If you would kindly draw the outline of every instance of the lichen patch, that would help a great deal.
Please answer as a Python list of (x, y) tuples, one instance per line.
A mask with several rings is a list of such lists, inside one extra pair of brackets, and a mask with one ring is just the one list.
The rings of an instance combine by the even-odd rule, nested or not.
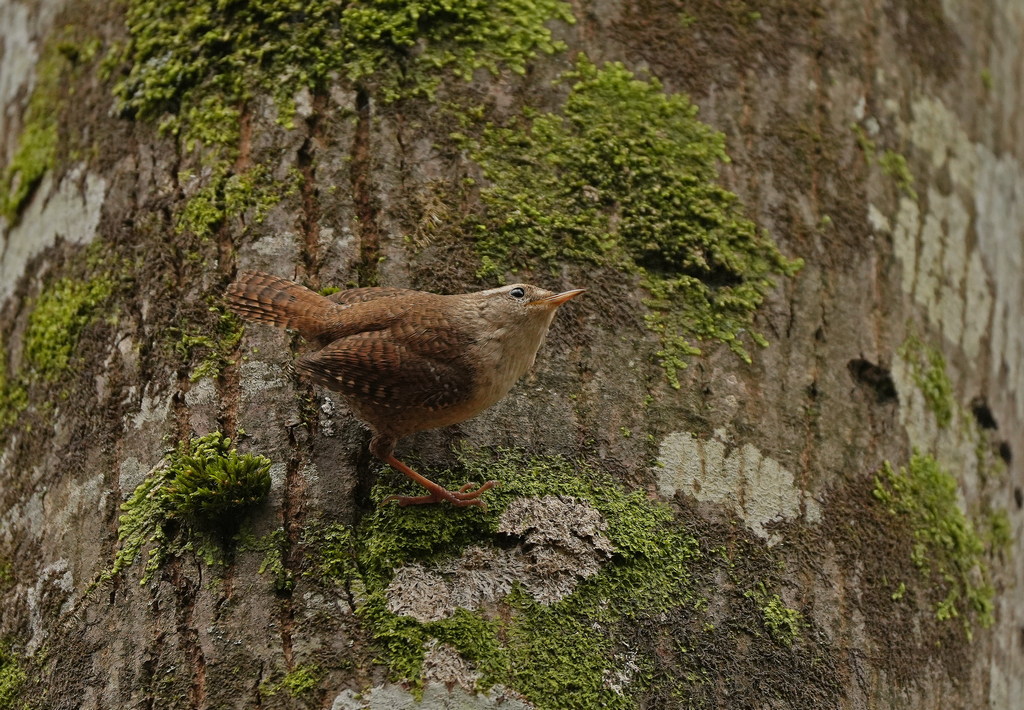
[(415, 710), (419, 708), (476, 708), (482, 710), (490, 708), (501, 708), (501, 710), (528, 710), (536, 706), (522, 700), (517, 694), (499, 686), (495, 686), (485, 693), (472, 693), (460, 687), (449, 688), (438, 683), (429, 683), (424, 688), (421, 697), (399, 684), (382, 684), (359, 693), (349, 689), (344, 691), (337, 696), (331, 706), (331, 710)]
[(0, 301), (10, 296), (31, 259), (54, 245), (59, 237), (72, 244), (86, 245), (95, 239), (107, 190), (107, 182), (103, 177), (85, 172), (81, 165), (70, 171), (55, 187), (49, 177), (44, 177), (37, 191), (37, 198), (28, 202), (17, 223), (5, 233), (6, 238), (0, 261)]
[(658, 473), (658, 490), (663, 497), (670, 497), (682, 492), (700, 501), (719, 504), (741, 516), (746, 527), (770, 544), (779, 542), (781, 537), (769, 533), (765, 526), (772, 522), (802, 519), (812, 524), (820, 519), (820, 508), (816, 500), (796, 485), (793, 473), (777, 461), (764, 455), (750, 443), (730, 450), (723, 439), (725, 434), (719, 430), (714, 438), (703, 440), (687, 432), (673, 432), (662, 441)]
[(398, 569), (387, 590), (388, 608), (393, 613), (410, 616), (424, 623), (452, 617), (459, 608), (476, 610), (490, 607), (511, 593), (517, 582), (538, 603), (549, 605), (564, 598), (573, 592), (580, 581), (596, 574), (614, 551), (614, 547), (604, 534), (607, 524), (599, 512), (581, 500), (567, 497), (547, 496), (539, 498), (523, 498), (514, 500), (500, 517), (497, 532), (520, 538), (520, 543), (510, 549), (474, 545), (467, 548), (459, 556), (435, 565), (414, 563)]

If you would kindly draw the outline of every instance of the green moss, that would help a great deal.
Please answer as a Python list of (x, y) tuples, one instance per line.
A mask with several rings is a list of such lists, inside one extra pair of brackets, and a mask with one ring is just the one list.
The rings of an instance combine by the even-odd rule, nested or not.
[(770, 594), (762, 582), (752, 590), (745, 591), (745, 596), (755, 601), (759, 606), (764, 627), (777, 642), (787, 646), (792, 646), (795, 639), (799, 637), (801, 630), (805, 625), (802, 614), (798, 610), (786, 607), (780, 596), (776, 594)]
[(868, 137), (864, 128), (856, 123), (851, 123), (851, 127), (858, 145), (864, 154), (866, 159), (869, 164), (875, 159), (876, 149), (876, 143)]
[(918, 196), (913, 186), (914, 178), (903, 155), (891, 150), (886, 150), (878, 158), (879, 165), (885, 175), (893, 178), (900, 189), (912, 199), (917, 200)]
[(10, 357), (4, 340), (0, 337), (0, 431), (11, 425), (17, 421), (20, 414), (27, 406), (27, 392), (21, 377), (9, 375), (9, 363)]
[(0, 641), (0, 709), (6, 710), (18, 707), (17, 702), (20, 696), (22, 687), (27, 679), (27, 674), (23, 666), (19, 655), (14, 652), (9, 642)]
[(914, 178), (905, 158), (902, 154), (888, 149), (878, 154), (875, 141), (869, 139), (866, 132), (862, 126), (856, 123), (852, 123), (851, 128), (868, 164), (876, 161), (884, 174), (894, 179), (900, 190), (916, 201), (918, 196), (913, 186)]
[(0, 557), (0, 594), (13, 586), (15, 580), (14, 579), (13, 566), (10, 560), (4, 557)]
[(213, 438), (209, 435), (203, 439), (193, 439), (189, 446), (180, 445), (175, 459), (169, 463), (167, 481), (160, 493), (169, 517), (191, 516), (214, 520), (261, 502), (270, 490), (269, 460), (262, 456), (238, 455), (236, 450), (229, 449), (230, 439), (220, 436)]
[(986, 91), (992, 91), (994, 84), (992, 74), (990, 69), (986, 67), (980, 71), (980, 77), (982, 85)]
[(206, 377), (217, 377), (227, 367), (236, 363), (230, 358), (238, 346), (244, 331), (244, 324), (239, 318), (217, 305), (211, 305), (209, 311), (214, 319), (213, 335), (195, 334), (183, 329), (172, 329), (178, 336), (174, 344), (175, 351), (186, 362), (191, 362), (199, 356), (200, 360), (190, 372), (189, 379), (194, 382)]
[(264, 553), (263, 559), (258, 570), (259, 574), (271, 574), (275, 591), (279, 592), (286, 592), (294, 588), (294, 574), (285, 566), (285, 556), (288, 543), (286, 531), (282, 528), (278, 528), (262, 537), (257, 537), (246, 531), (242, 532), (238, 537), (238, 550), (249, 550)]
[(65, 25), (43, 39), (39, 59), (35, 66), (34, 80), (13, 154), (0, 175), (0, 215), (13, 223), (47, 172), (56, 167), (60, 149), (65, 150), (70, 158), (77, 159), (80, 149), (75, 143), (75, 126), (60, 126), (60, 117), (73, 102), (78, 80), (86, 74), (100, 44), (98, 38), (86, 36), (87, 29), (77, 25)]
[(66, 95), (66, 71), (69, 63), (54, 40), (44, 44), (43, 52), (37, 65), (35, 85), (27, 105), (22, 131), (13, 155), (0, 178), (0, 214), (13, 223), (18, 214), (45, 174), (55, 166), (58, 143), (58, 120), (59, 110)]
[(149, 556), (140, 583), (145, 584), (167, 559), (192, 551), (209, 563), (217, 561), (222, 533), (237, 523), (244, 512), (264, 499), (270, 487), (269, 460), (262, 456), (247, 454), (239, 455), (236, 449), (230, 447), (231, 439), (217, 432), (182, 442), (137, 488), (121, 507), (124, 512), (119, 518), (118, 540), (121, 548), (116, 552), (112, 567), (100, 576), (107, 581), (135, 562), (144, 547), (149, 546)]
[(274, 180), (265, 166), (257, 165), (242, 173), (233, 174), (226, 162), (217, 166), (208, 180), (186, 203), (178, 217), (177, 226), (179, 232), (189, 232), (203, 239), (213, 236), (221, 225), (228, 220), (246, 218), (252, 223), (261, 224), (271, 209), (280, 202), (296, 194), (301, 183), (301, 174), (293, 169), (286, 180)]
[(104, 312), (104, 308), (115, 289), (117, 283), (111, 272), (104, 272), (88, 280), (80, 280), (73, 278), (62, 278), (44, 288), (33, 304), (24, 338), (24, 356), (31, 378), (48, 382), (54, 381), (70, 367), (82, 331)]
[(107, 69), (124, 71), (114, 90), (121, 111), (141, 119), (158, 121), (161, 132), (178, 137), (187, 152), (201, 145), (210, 174), (187, 202), (178, 219), (178, 229), (204, 237), (214, 233), (225, 220), (254, 210), (258, 222), (272, 205), (290, 192), (291, 179), (282, 184), (269, 179), (267, 167), (258, 165), (239, 175), (234, 174), (243, 108), (259, 95), (273, 96), (282, 126), (291, 127), (296, 95), (302, 88), (324, 94), (339, 78), (383, 101), (431, 94), (446, 73), (469, 79), (476, 69), (525, 71), (525, 63), (537, 54), (560, 50), (545, 22), (555, 19), (572, 22), (568, 4), (557, 0), (475, 0), (453, 3), (443, 0), (409, 3), (398, 0), (367, 0), (345, 4), (330, 0), (260, 0), (244, 3), (129, 0), (125, 17), (130, 39), (107, 58)]
[(53, 114), (35, 115), (30, 111), (26, 124), (18, 141), (17, 150), (5, 170), (0, 188), (4, 196), (0, 209), (0, 214), (11, 222), (15, 220), (21, 208), (48, 170), (54, 167), (58, 137), (56, 118)]
[(939, 350), (924, 343), (912, 334), (897, 351), (900, 356), (909, 366), (913, 380), (922, 393), (928, 408), (935, 416), (938, 424), (942, 429), (948, 427), (952, 420), (954, 403), (952, 392), (952, 385), (946, 370), (945, 360)]
[(263, 695), (272, 696), (282, 691), (286, 692), (292, 697), (300, 697), (307, 694), (316, 689), (323, 677), (323, 673), (317, 665), (300, 665), (285, 674), (281, 680), (273, 683), (265, 683), (261, 686), (260, 690)]
[(699, 353), (699, 341), (722, 341), (746, 360), (748, 343), (767, 344), (752, 328), (753, 313), (773, 287), (773, 276), (794, 274), (802, 262), (784, 259), (770, 239), (745, 217), (737, 196), (717, 184), (719, 164), (728, 160), (723, 135), (696, 119), (697, 108), (682, 94), (666, 94), (657, 80), (641, 81), (619, 63), (597, 67), (581, 55), (574, 70), (564, 77), (573, 87), (560, 114), (528, 111), (507, 126), (489, 125), (478, 138), (463, 138), (489, 183), (480, 192), (487, 211), (475, 229), (476, 247), (483, 261), (482, 275), (502, 278), (508, 270), (568, 261), (605, 267), (634, 276), (650, 292), (648, 326), (662, 337), (661, 361), (673, 385), (688, 356)]
[(999, 552), (1009, 550), (1013, 541), (1012, 528), (1006, 509), (988, 510), (984, 515), (985, 542), (988, 549)]
[[(371, 494), (378, 506), (356, 529), (333, 525), (310, 534), (310, 575), (343, 583), (360, 601), (357, 614), (370, 629), (394, 677), (421, 685), (425, 644), (433, 639), (453, 646), (480, 670), (484, 688), (498, 682), (514, 688), (547, 707), (628, 707), (633, 700), (608, 688), (604, 674), (625, 670), (614, 656), (614, 633), (640, 620), (651, 620), (667, 610), (699, 606), (702, 601), (696, 594), (689, 567), (702, 556), (696, 540), (678, 527), (667, 507), (650, 502), (642, 492), (625, 493), (604, 474), (585, 465), (558, 457), (529, 457), (520, 452), (500, 451), (497, 456), (482, 451), (462, 450), (459, 469), (436, 477), (446, 485), (494, 477), (502, 481), (501, 487), (488, 492), (489, 509), (454, 510), (439, 506), (403, 509), (378, 503), (393, 490), (378, 485)], [(595, 575), (581, 582), (571, 596), (546, 607), (518, 588), (504, 601), (510, 612), (491, 619), (463, 608), (445, 620), (423, 623), (388, 611), (385, 591), (397, 567), (417, 561), (428, 564), (453, 554), (468, 545), (503, 545), (505, 536), (496, 530), (503, 510), (517, 497), (572, 496), (589, 502), (609, 524), (605, 533), (616, 549), (614, 558)], [(646, 685), (639, 681), (635, 692), (641, 692)]]
[(123, 109), (143, 117), (163, 117), (163, 129), (190, 138), (233, 146), (235, 135), (203, 135), (211, 126), (235, 124), (212, 119), (225, 118), (260, 91), (275, 97), (287, 123), (295, 93), (302, 87), (322, 92), (336, 76), (370, 88), (382, 99), (432, 91), (444, 69), (468, 80), (478, 67), (497, 73), (503, 66), (522, 74), (527, 61), (540, 52), (551, 53), (561, 48), (544, 23), (552, 19), (573, 22), (568, 4), (557, 0), (468, 0), (456, 3), (439, 0), (409, 3), (398, 0), (367, 0), (342, 4), (331, 0), (261, 0), (243, 3), (130, 0), (126, 20), (131, 39), (111, 61), (128, 67), (127, 74), (114, 89)]
[(941, 620), (962, 617), (965, 628), (970, 634), (971, 622), (976, 621), (986, 627), (992, 623), (992, 616), (994, 591), (989, 581), (989, 571), (985, 560), (986, 544), (960, 507), (956, 479), (941, 467), (934, 458), (915, 452), (907, 466), (896, 469), (887, 461), (876, 476), (874, 494), (893, 514), (906, 518), (913, 531), (915, 542), (912, 557), (913, 564), (927, 577), (938, 577), (945, 591), (945, 597), (936, 605), (936, 615)]

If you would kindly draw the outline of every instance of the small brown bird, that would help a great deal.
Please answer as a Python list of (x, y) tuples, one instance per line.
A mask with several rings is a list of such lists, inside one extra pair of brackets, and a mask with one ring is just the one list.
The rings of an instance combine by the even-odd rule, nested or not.
[(356, 414), (373, 432), (369, 450), (377, 457), (430, 491), (426, 496), (389, 496), (401, 506), (447, 501), (456, 506), (486, 505), (478, 496), (498, 483), (491, 480), (473, 490), (470, 482), (453, 492), (413, 471), (393, 455), (397, 440), (412, 433), (467, 420), (501, 400), (532, 364), (558, 307), (583, 292), (583, 288), (556, 294), (534, 286), (518, 284), (467, 294), (445, 295), (399, 288), (377, 287), (349, 289), (326, 297), (289, 280), (258, 272), (246, 272), (227, 289), (226, 300), (231, 309), (246, 319), (294, 329), (318, 348), (295, 361), (296, 370), (321, 385), (341, 393)]

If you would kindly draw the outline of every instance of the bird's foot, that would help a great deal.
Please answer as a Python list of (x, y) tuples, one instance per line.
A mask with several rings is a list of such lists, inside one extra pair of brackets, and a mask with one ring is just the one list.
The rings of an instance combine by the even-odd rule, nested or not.
[(480, 494), (498, 485), (498, 481), (491, 480), (472, 490), (474, 483), (466, 483), (457, 491), (451, 491), (438, 486), (429, 490), (433, 491), (429, 495), (417, 496), (407, 496), (393, 495), (384, 499), (383, 503), (395, 502), (400, 506), (416, 505), (438, 503), (446, 501), (457, 507), (478, 506), (487, 509), (486, 502), (479, 499)]

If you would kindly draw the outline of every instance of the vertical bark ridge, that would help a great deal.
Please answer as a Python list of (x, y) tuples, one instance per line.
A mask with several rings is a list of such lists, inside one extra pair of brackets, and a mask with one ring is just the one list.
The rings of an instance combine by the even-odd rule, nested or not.
[[(293, 385), (300, 406), (300, 422), (289, 428), (289, 447), (292, 453), (287, 463), (285, 486), (281, 515), (282, 526), (286, 534), (282, 565), (294, 576), (298, 575), (301, 563), (300, 545), (306, 487), (301, 470), (311, 458), (311, 444), (317, 421), (313, 385), (293, 376)], [(328, 96), (319, 93), (314, 95), (312, 112), (307, 121), (308, 134), (297, 156), (298, 167), (302, 175), (300, 224), (301, 228), (300, 261), (296, 266), (307, 286), (314, 289), (320, 286), (320, 257), (319, 240), (321, 210), (319, 205), (316, 169), (316, 151), (323, 142), (322, 118), (327, 106)], [(283, 661), (287, 670), (294, 668), (294, 659), (292, 635), (295, 623), (295, 611), (291, 588), (280, 592), (280, 630)], [(300, 348), (299, 337), (292, 338), (291, 349), (296, 354)]]
[(378, 264), (381, 252), (379, 219), (379, 206), (376, 199), (371, 175), (372, 165), (370, 139), (372, 114), (369, 94), (365, 89), (359, 88), (356, 95), (357, 121), (351, 151), (351, 164), (350, 173), (358, 232), (360, 241), (359, 259), (356, 267), (358, 286), (375, 286), (379, 284)]
[(320, 227), (321, 211), (318, 199), (318, 189), (316, 181), (316, 152), (323, 143), (322, 119), (327, 106), (327, 95), (317, 92), (312, 98), (312, 112), (307, 121), (308, 135), (298, 153), (297, 160), (299, 170), (302, 176), (301, 199), (301, 247), (299, 267), (304, 274), (306, 285), (311, 288), (316, 289), (320, 287), (319, 271), (320, 267)]
[[(240, 380), (238, 370), (238, 364), (240, 357), (240, 343), (227, 357), (228, 361), (223, 368), (217, 380), (219, 403), (218, 421), (221, 431), (234, 438), (237, 428), (237, 414), (240, 396)], [(231, 226), (226, 222), (220, 226), (217, 234), (218, 268), (220, 279), (225, 285), (233, 279), (237, 270), (235, 241)], [(240, 110), (238, 155), (232, 169), (235, 174), (241, 174), (251, 168), (252, 132), (252, 111), (247, 105)]]
[(182, 572), (180, 558), (171, 562), (171, 573), (177, 600), (177, 616), (176, 623), (183, 654), (187, 658), (192, 674), (189, 696), (192, 707), (204, 707), (206, 703), (206, 660), (199, 639), (199, 634), (193, 618), (196, 596), (202, 587), (201, 572), (199, 581), (193, 583)]

